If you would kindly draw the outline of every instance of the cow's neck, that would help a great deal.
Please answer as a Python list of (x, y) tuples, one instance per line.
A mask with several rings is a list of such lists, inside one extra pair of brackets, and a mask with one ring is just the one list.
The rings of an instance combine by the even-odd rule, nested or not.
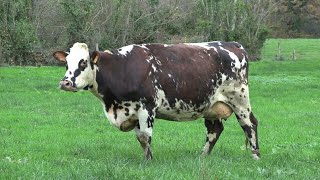
[(98, 80), (100, 78), (96, 77), (100, 75), (99, 72), (99, 67), (96, 65), (94, 65), (94, 70), (93, 74), (94, 78), (93, 78), (94, 80), (92, 86), (91, 90), (90, 88), (91, 93), (95, 95), (98, 99), (102, 100), (103, 96), (103, 95), (99, 93), (99, 89)]

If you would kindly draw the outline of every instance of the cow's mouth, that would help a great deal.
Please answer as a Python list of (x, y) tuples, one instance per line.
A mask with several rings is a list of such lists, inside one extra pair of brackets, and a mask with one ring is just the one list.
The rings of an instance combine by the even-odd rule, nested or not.
[(77, 92), (77, 89), (73, 87), (70, 87), (60, 86), (60, 89), (66, 91)]
[(71, 81), (65, 80), (61, 80), (59, 85), (60, 89), (67, 91), (71, 91), (76, 92), (77, 90), (77, 89), (73, 84)]

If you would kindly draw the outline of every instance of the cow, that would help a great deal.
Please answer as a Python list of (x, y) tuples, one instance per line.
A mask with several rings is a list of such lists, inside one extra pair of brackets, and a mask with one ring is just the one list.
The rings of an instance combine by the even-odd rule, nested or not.
[(52, 54), (56, 59), (67, 64), (66, 72), (59, 85), (62, 90), (76, 92), (82, 90), (88, 90), (101, 100), (106, 117), (115, 127), (125, 132), (134, 130), (137, 138), (144, 151), (144, 157), (148, 160), (152, 159), (151, 144), (152, 132), (155, 118), (177, 121), (184, 121), (195, 120), (203, 118), (206, 129), (206, 141), (202, 151), (204, 155), (210, 154), (224, 128), (223, 122), (234, 113), (250, 145), (253, 159), (260, 159), (257, 130), (258, 122), (253, 113), (249, 100), (248, 77), (248, 54), (242, 45), (236, 42), (228, 42), (214, 41), (215, 42), (167, 44), (156, 44), (158, 43), (128, 45), (111, 51), (90, 51), (86, 43), (76, 43), (70, 48), (70, 52), (57, 51)]

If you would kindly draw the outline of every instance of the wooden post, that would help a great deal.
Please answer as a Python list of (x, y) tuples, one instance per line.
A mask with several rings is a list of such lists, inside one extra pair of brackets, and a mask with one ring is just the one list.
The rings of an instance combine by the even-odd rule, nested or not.
[(99, 51), (98, 43), (96, 43), (95, 46), (96, 51)]
[(276, 60), (281, 60), (281, 53), (280, 42), (278, 42), (278, 54)]
[(294, 48), (293, 53), (293, 60), (296, 61), (296, 52)]

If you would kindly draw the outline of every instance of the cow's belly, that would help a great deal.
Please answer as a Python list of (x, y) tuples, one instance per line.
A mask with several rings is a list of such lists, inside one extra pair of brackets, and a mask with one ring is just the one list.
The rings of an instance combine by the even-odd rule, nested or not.
[[(216, 120), (227, 119), (232, 113), (233, 112), (231, 108), (227, 104), (217, 101), (219, 102), (215, 102), (209, 106), (204, 105), (199, 108), (191, 108), (183, 109), (174, 107), (174, 108), (163, 107), (159, 107), (157, 112), (156, 113), (156, 118), (174, 121), (188, 121), (195, 120), (200, 118), (204, 118), (212, 120)], [(187, 106), (190, 107), (190, 105)]]
[(165, 110), (161, 110), (156, 112), (156, 118), (161, 119), (163, 119), (171, 121), (190, 121), (198, 119), (203, 117), (203, 113), (201, 113), (193, 111), (182, 111), (178, 109), (173, 109), (169, 111)]

